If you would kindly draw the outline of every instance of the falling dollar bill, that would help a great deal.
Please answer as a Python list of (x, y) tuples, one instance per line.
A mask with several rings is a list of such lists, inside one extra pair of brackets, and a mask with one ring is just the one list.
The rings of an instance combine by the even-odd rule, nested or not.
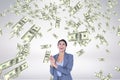
[(15, 35), (18, 36), (20, 35), (20, 31), (21, 31), (23, 26), (29, 19), (26, 17), (24, 17), (12, 27), (12, 33), (11, 31), (12, 36), (10, 37), (14, 37)]
[(13, 22), (8, 22), (5, 26), (5, 27), (10, 28), (13, 24)]
[(47, 44), (45, 45), (41, 45), (41, 49), (46, 49), (51, 47), (51, 44)]
[(22, 45), (18, 44), (17, 47), (19, 50), (18, 54), (16, 55), (19, 56), (27, 56), (29, 53), (30, 48), (29, 43)]
[(55, 28), (59, 28), (60, 26), (60, 18), (56, 18), (55, 27)]
[(41, 29), (39, 28), (41, 27), (34, 25), (20, 38), (26, 43), (32, 42), (30, 41), (37, 35), (39, 30)]
[(24, 62), (24, 63), (12, 70), (8, 72), (4, 75), (4, 79), (7, 80), (16, 78), (21, 72), (27, 68), (28, 68), (28, 66), (27, 62)]
[(2, 36), (2, 29), (0, 27), (0, 36)]
[(77, 41), (78, 36), (77, 35), (79, 34), (75, 33), (68, 33), (68, 40), (71, 41)]
[(23, 61), (25, 60), (25, 56), (19, 56), (15, 58), (5, 62), (0, 64), (0, 68), (3, 70), (8, 68)]
[(120, 36), (120, 26), (119, 24), (117, 31), (117, 35)]
[(116, 0), (108, 0), (108, 7), (112, 9), (113, 8), (118, 4), (118, 1)]
[(98, 73), (95, 73), (95, 77), (96, 77), (102, 80), (110, 80), (112, 78), (112, 74), (108, 73), (109, 74), (105, 76), (104, 74), (103, 76), (103, 71), (100, 70)]
[(51, 51), (46, 51), (44, 58), (43, 63), (47, 62), (48, 63)]
[(80, 45), (84, 45), (85, 46), (91, 41), (88, 36), (88, 32), (86, 31), (82, 31), (80, 32), (79, 32), (75, 33), (77, 32), (72, 33), (68, 33), (68, 40), (71, 41), (77, 41)]
[(99, 34), (97, 34), (97, 36), (95, 38), (100, 40), (100, 43), (103, 44), (108, 45), (108, 43), (104, 36), (103, 36)]
[(70, 11), (71, 15), (73, 15), (77, 12), (82, 8), (82, 3), (79, 1)]
[(54, 36), (57, 40), (58, 36), (54, 33), (53, 32), (53, 38)]
[(82, 31), (84, 32), (79, 32), (79, 40), (88, 40), (89, 39), (88, 36), (88, 32), (86, 31)]
[(115, 65), (115, 70), (118, 72), (120, 72), (120, 67), (116, 66)]
[(81, 51), (75, 52), (79, 55), (77, 56), (81, 56), (84, 52), (85, 53), (83, 49), (79, 50)]
[(120, 45), (120, 40), (118, 43), (119, 47)]
[(103, 58), (98, 58), (99, 61), (105, 61), (105, 59)]
[(102, 75), (103, 77), (103, 71), (101, 69), (98, 73), (96, 72), (95, 71), (95, 76), (99, 78), (101, 78)]
[(97, 48), (99, 48), (99, 45), (96, 45)]

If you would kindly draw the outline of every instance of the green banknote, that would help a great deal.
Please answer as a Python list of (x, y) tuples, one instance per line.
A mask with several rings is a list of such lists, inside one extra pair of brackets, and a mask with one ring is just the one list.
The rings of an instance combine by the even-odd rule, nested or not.
[(20, 38), (26, 43), (32, 42), (31, 41), (35, 36), (37, 36), (38, 32), (40, 29), (40, 27), (35, 25), (34, 25)]
[(28, 66), (27, 62), (24, 62), (24, 63), (12, 70), (8, 72), (4, 75), (4, 79), (6, 80), (13, 79), (17, 77), (18, 77), (18, 76), (21, 72), (27, 68), (28, 68)]
[(3, 70), (8, 68), (21, 62), (25, 60), (25, 56), (17, 56), (19, 57), (15, 57), (15, 58), (5, 62), (0, 64), (0, 68)]

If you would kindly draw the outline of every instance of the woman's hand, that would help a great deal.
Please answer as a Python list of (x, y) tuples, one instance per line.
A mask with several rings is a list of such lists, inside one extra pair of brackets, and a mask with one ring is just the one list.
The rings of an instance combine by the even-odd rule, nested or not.
[(53, 56), (50, 56), (50, 62), (51, 66), (52, 66), (56, 68), (57, 68), (57, 65), (55, 64), (55, 60)]

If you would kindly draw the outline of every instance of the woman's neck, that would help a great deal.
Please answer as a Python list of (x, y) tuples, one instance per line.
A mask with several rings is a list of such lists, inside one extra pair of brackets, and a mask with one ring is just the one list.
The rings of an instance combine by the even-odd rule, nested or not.
[(64, 55), (65, 52), (59, 52), (59, 55)]

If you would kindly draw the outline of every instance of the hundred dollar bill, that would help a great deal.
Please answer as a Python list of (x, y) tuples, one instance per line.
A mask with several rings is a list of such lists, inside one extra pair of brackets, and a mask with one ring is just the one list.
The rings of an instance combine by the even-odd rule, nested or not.
[(82, 8), (82, 3), (81, 5), (80, 0), (70, 11), (71, 15), (73, 15), (77, 12)]
[(97, 36), (95, 38), (100, 40), (100, 43), (103, 44), (108, 45), (108, 43), (106, 39), (104, 38), (105, 37), (99, 34), (97, 34)]
[(8, 22), (5, 26), (5, 27), (10, 28), (13, 24), (13, 22)]
[(117, 35), (120, 36), (120, 26), (119, 24), (117, 31)]
[(98, 58), (99, 61), (105, 61), (105, 59), (103, 58)]
[(41, 49), (46, 49), (51, 47), (51, 44), (47, 44), (45, 45), (41, 45)]
[(79, 35), (78, 38), (79, 36), (78, 40), (88, 40), (89, 39), (88, 36), (88, 32), (86, 31), (82, 31), (84, 32), (79, 32), (78, 35)]
[(98, 73), (96, 72), (95, 71), (95, 75), (97, 78), (101, 78), (103, 75), (103, 71), (101, 69)]
[(78, 55), (79, 56), (81, 56), (84, 52), (84, 50), (82, 48), (80, 51), (76, 52)]
[(77, 33), (68, 33), (68, 40), (71, 41), (77, 41), (78, 35)]
[(15, 35), (18, 36), (20, 35), (20, 31), (21, 31), (23, 26), (29, 19), (26, 17), (24, 17), (12, 27), (12, 32), (11, 33), (13, 38)]
[(115, 65), (115, 70), (118, 72), (120, 72), (120, 67), (116, 66)]
[(4, 75), (4, 79), (7, 80), (16, 78), (21, 72), (27, 68), (28, 68), (28, 65), (25, 61), (24, 63), (12, 70), (8, 72)]
[(47, 62), (48, 63), (51, 51), (46, 51), (43, 61), (43, 63)]
[(56, 18), (55, 27), (55, 28), (59, 28), (60, 26), (60, 18)]
[(30, 44), (28, 43), (23, 45), (18, 44), (17, 47), (19, 50), (18, 54), (16, 55), (19, 56), (27, 56), (29, 53), (30, 48)]
[(107, 76), (103, 75), (103, 72), (101, 71), (97, 73), (95, 73), (95, 75), (96, 77), (102, 80), (110, 80), (112, 78), (112, 74), (108, 73), (108, 75)]
[(99, 45), (96, 45), (97, 48), (99, 48)]
[(57, 40), (58, 36), (54, 33), (53, 34), (53, 35)]
[(30, 41), (37, 35), (39, 30), (41, 29), (39, 28), (41, 27), (34, 25), (20, 38), (26, 43), (32, 42)]
[(5, 62), (0, 64), (0, 68), (3, 70), (8, 68), (21, 62), (25, 60), (25, 56), (19, 56), (15, 58)]

